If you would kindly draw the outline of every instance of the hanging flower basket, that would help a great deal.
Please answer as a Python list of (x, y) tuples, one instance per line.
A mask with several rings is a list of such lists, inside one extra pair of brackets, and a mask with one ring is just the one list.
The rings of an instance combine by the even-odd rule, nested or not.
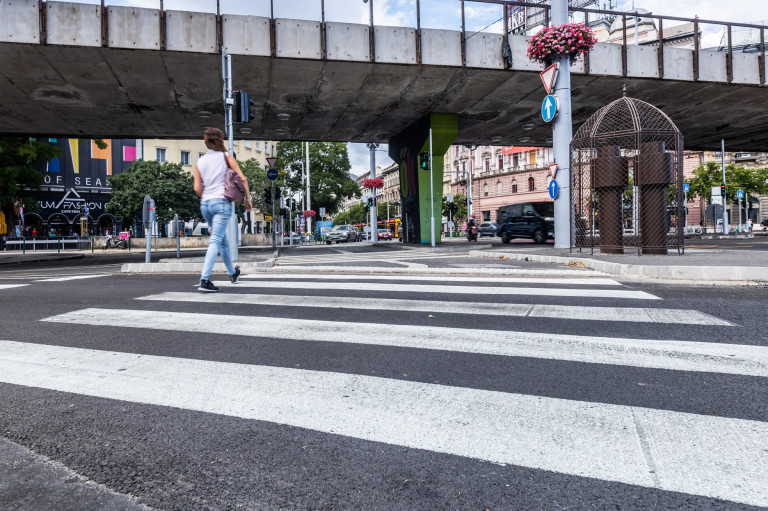
[(579, 56), (592, 50), (597, 40), (590, 28), (582, 24), (574, 23), (568, 24), (551, 26), (543, 29), (528, 40), (527, 56), (529, 60), (548, 65), (552, 64), (557, 55), (567, 55), (572, 65)]
[(376, 189), (383, 188), (384, 184), (383, 180), (380, 178), (368, 178), (363, 181), (363, 186), (366, 188)]
[(316, 212), (313, 210), (304, 210), (302, 213), (302, 215), (306, 218), (310, 218), (316, 216)]

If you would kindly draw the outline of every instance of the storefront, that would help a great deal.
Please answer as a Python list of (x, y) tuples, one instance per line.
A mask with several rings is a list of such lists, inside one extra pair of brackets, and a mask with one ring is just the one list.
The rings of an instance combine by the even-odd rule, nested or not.
[(52, 139), (47, 141), (61, 150), (61, 157), (53, 159), (40, 170), (44, 175), (44, 183), (40, 190), (29, 190), (22, 192), (25, 197), (34, 199), (39, 206), (36, 211), (24, 211), (21, 231), (28, 237), (34, 231), (41, 237), (100, 235), (117, 232), (121, 227), (122, 219), (116, 217), (105, 209), (112, 195), (108, 179), (130, 167), (135, 160), (141, 157), (141, 141), (136, 139), (104, 140), (108, 147), (100, 149), (92, 139)]

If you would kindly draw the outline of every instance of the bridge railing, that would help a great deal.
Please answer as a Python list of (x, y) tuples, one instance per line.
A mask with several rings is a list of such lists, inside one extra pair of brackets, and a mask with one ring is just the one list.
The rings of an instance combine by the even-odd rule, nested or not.
[[(473, 67), (467, 58), (467, 44), (477, 34), (508, 34), (520, 27), (518, 16), (522, 8), (535, 9), (538, 13), (538, 25), (547, 25), (551, 18), (549, 5), (536, 2), (493, 0), (404, 0), (397, 11), (387, 10), (376, 0), (315, 0), (315, 8), (296, 13), (294, 2), (283, 0), (254, 0), (250, 2), (237, 2), (233, 0), (209, 0), (205, 12), (215, 17), (215, 39), (210, 48), (219, 54), (224, 46), (223, 17), (233, 15), (262, 17), (268, 21), (271, 56), (277, 56), (277, 19), (301, 19), (319, 21), (320, 45), (319, 58), (329, 59), (329, 23), (368, 24), (368, 60), (376, 62), (376, 27), (395, 26), (411, 29), (415, 51), (414, 63), (421, 64), (425, 49), (422, 35), (425, 30), (460, 30), (460, 66)], [(635, 12), (625, 12), (573, 7), (570, 11), (572, 20), (588, 23), (607, 17), (620, 23), (620, 38), (610, 41), (620, 46), (621, 75), (632, 76), (629, 53), (635, 54), (632, 32), (639, 20), (653, 20), (658, 38), (655, 43), (655, 61), (659, 69), (652, 77), (665, 78), (669, 73), (666, 61), (678, 57), (666, 43), (679, 38), (679, 34), (665, 34), (665, 30), (687, 23), (692, 25), (690, 50), (692, 50), (691, 67), (693, 81), (711, 81), (710, 66), (724, 63), (724, 74), (715, 81), (733, 82), (735, 67), (740, 71), (754, 64), (736, 60), (739, 53), (757, 53), (757, 86), (766, 84), (765, 41), (766, 25), (730, 22)], [(181, 0), (146, 0), (141, 6), (158, 10), (159, 50), (168, 49), (169, 14), (184, 10), (188, 3)], [(73, 2), (100, 6), (101, 32), (100, 46), (109, 47), (109, 12), (111, 7), (128, 6), (126, 0), (101, 0), (97, 3), (84, 1)], [(48, 44), (48, 12), (50, 7), (63, 2), (28, 2), (39, 7), (39, 43)], [(713, 28), (719, 28), (724, 34), (716, 52), (702, 50), (702, 36), (706, 31), (711, 37)], [(751, 30), (757, 32), (750, 44), (745, 46), (734, 39), (734, 31)], [(589, 75), (591, 67), (587, 54), (582, 72)], [(503, 67), (512, 68), (512, 63), (505, 59)], [(649, 45), (640, 45), (647, 50)]]

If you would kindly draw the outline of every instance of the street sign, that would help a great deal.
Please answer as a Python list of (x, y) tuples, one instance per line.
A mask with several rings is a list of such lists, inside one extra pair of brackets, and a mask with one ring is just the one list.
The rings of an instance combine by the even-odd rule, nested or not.
[(737, 193), (737, 198), (742, 199), (740, 198), (744, 198), (744, 191), (742, 190), (738, 190)]
[(447, 202), (453, 202), (453, 194), (450, 193), (446, 195)]
[(685, 183), (683, 186), (683, 189), (685, 193), (688, 193), (690, 191), (690, 187), (689, 184)]
[(266, 221), (270, 221), (272, 220), (272, 216), (270, 215), (264, 215), (265, 222)]
[(271, 180), (273, 181), (277, 179), (278, 175), (278, 171), (276, 169), (272, 168), (270, 168), (267, 172), (267, 177)]
[(554, 89), (556, 82), (559, 69), (559, 65), (555, 63), (545, 69), (540, 75), (541, 78), (547, 93), (547, 94), (551, 94)]
[(322, 217), (326, 216), (325, 215), (325, 207), (320, 207), (319, 210), (319, 215)]
[(278, 159), (277, 157), (267, 157), (266, 159), (268, 164), (270, 168), (274, 168), (276, 163)]
[(550, 197), (553, 199), (556, 199), (558, 194), (558, 185), (557, 183), (554, 179), (550, 181), (548, 188)]
[(554, 163), (549, 165), (550, 175), (551, 173), (551, 178), (554, 180), (556, 176), (556, 174), (558, 167), (557, 163)]
[(555, 117), (559, 109), (559, 101), (557, 97), (551, 94), (545, 97), (542, 103), (541, 110), (541, 114), (544, 121), (548, 123), (552, 121)]

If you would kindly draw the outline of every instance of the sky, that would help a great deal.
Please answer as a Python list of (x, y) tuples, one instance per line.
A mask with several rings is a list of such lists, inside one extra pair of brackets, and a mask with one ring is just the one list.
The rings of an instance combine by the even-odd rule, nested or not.
[[(690, 18), (698, 15), (699, 19), (761, 24), (768, 24), (768, 0), (641, 0), (616, 0), (618, 11), (631, 11), (634, 7), (645, 9), (654, 14)], [(420, 0), (420, 18), (422, 28), (461, 29), (461, 2), (457, 0)], [(375, 25), (416, 26), (416, 0), (370, 0), (374, 8), (373, 16)], [(465, 14), (467, 30), (501, 33), (503, 29), (500, 21), (502, 13), (501, 6), (465, 0)], [(370, 4), (359, 0), (324, 0), (325, 20), (330, 21), (369, 24)], [(276, 18), (287, 18), (321, 20), (321, 0), (272, 0)], [(261, 16), (270, 16), (270, 0), (219, 0), (221, 14), (243, 14)], [(165, 9), (216, 13), (216, 0), (163, 0)], [(370, 166), (369, 152), (364, 144), (349, 144), (349, 151), (353, 174), (358, 175), (368, 171)], [(722, 34), (718, 27), (704, 25), (702, 47), (718, 46)], [(159, 8), (160, 0), (105, 0), (106, 5), (127, 5), (150, 8)], [(386, 146), (382, 146), (376, 154), (377, 165), (384, 167), (392, 163), (386, 154)], [(79, 3), (99, 4), (101, 0), (75, 0)], [(609, 0), (599, 0), (601, 6)]]

